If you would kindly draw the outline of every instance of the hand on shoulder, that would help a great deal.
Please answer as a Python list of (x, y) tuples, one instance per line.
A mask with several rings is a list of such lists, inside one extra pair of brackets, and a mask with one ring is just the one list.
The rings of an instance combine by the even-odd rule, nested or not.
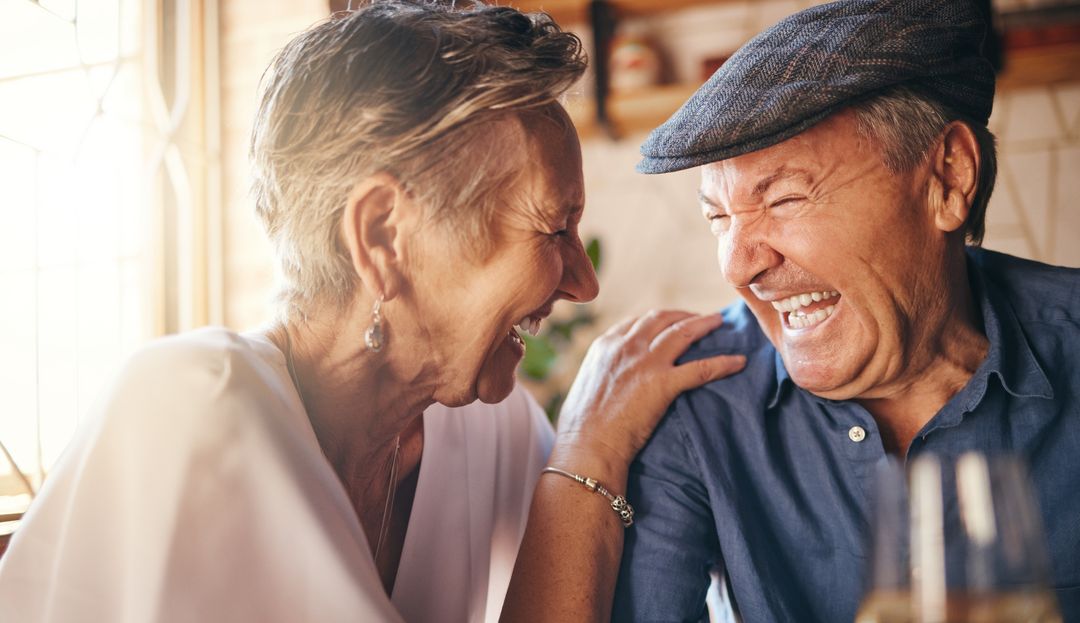
[(622, 473), (647, 441), (669, 405), (680, 393), (739, 371), (746, 365), (744, 355), (721, 355), (676, 365), (676, 361), (692, 344), (720, 326), (722, 319), (719, 314), (698, 315), (682, 311), (654, 310), (640, 317), (628, 319), (612, 327), (592, 344), (561, 410), (553, 463), (565, 463), (581, 470), (581, 461), (588, 461), (592, 468), (603, 473)]

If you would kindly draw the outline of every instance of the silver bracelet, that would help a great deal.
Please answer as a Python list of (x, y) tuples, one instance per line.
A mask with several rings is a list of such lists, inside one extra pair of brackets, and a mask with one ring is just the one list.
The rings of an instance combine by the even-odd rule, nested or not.
[(633, 524), (634, 510), (625, 497), (621, 495), (614, 495), (594, 479), (568, 472), (552, 467), (545, 467), (541, 473), (552, 473), (569, 478), (581, 484), (590, 491), (600, 494), (609, 500), (611, 508), (615, 511), (626, 529)]

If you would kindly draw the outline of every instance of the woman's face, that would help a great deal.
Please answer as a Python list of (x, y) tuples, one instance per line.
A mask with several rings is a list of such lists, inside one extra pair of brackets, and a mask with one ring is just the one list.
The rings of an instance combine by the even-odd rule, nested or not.
[(506, 190), (504, 203), (497, 210), (491, 230), (491, 252), (475, 260), (460, 240), (446, 241), (453, 236), (438, 235), (439, 226), (428, 227), (423, 234), (434, 240), (423, 242), (426, 286), (430, 295), (418, 321), (425, 330), (442, 376), (434, 398), (446, 405), (467, 404), (478, 398), (488, 404), (504, 400), (514, 386), (516, 368), (524, 353), (524, 345), (518, 334), (532, 325), (535, 330), (560, 298), (582, 303), (593, 299), (598, 291), (597, 278), (577, 232), (585, 203), (580, 148), (574, 127), (559, 106), (560, 122), (540, 114), (529, 114), (511, 131), (519, 134), (521, 172), (514, 187)]

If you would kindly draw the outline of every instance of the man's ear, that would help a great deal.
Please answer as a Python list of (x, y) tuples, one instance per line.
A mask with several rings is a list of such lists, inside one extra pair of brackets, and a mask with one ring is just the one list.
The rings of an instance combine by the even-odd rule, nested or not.
[(350, 191), (342, 219), (340, 233), (348, 251), (353, 269), (373, 295), (381, 295), (388, 301), (398, 294), (403, 283), (401, 247), (404, 241), (402, 222), (408, 219), (411, 201), (401, 183), (393, 176), (387, 173), (377, 173), (360, 182)]
[(946, 126), (931, 157), (930, 203), (935, 224), (941, 231), (952, 232), (962, 229), (967, 220), (976, 193), (981, 163), (977, 139), (971, 129), (966, 123), (955, 121)]

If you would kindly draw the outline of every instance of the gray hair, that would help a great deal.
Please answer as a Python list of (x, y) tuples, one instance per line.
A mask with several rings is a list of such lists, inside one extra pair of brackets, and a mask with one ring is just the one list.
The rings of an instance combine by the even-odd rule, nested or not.
[(883, 153), (884, 164), (891, 172), (907, 172), (928, 158), (931, 149), (947, 125), (954, 121), (964, 122), (972, 131), (978, 144), (980, 163), (976, 191), (964, 228), (967, 243), (974, 246), (981, 245), (985, 230), (985, 212), (995, 184), (997, 170), (996, 139), (986, 126), (954, 112), (944, 105), (905, 86), (894, 87), (856, 104), (852, 107), (856, 115), (856, 121), (859, 133), (879, 145)]
[(279, 299), (297, 309), (317, 301), (343, 306), (351, 300), (358, 282), (338, 232), (349, 191), (366, 176), (383, 171), (395, 176), (428, 213), (431, 221), (450, 221), (461, 236), (484, 247), (500, 197), (519, 172), (504, 155), (507, 149), (519, 149), (491, 129), (506, 118), (555, 103), (583, 74), (586, 62), (579, 38), (563, 31), (547, 16), (475, 3), (467, 10), (410, 0), (381, 0), (347, 13), (340, 13), (298, 35), (281, 50), (265, 74), (250, 147), (254, 171), (253, 192), (258, 213), (277, 252), (284, 281)]

